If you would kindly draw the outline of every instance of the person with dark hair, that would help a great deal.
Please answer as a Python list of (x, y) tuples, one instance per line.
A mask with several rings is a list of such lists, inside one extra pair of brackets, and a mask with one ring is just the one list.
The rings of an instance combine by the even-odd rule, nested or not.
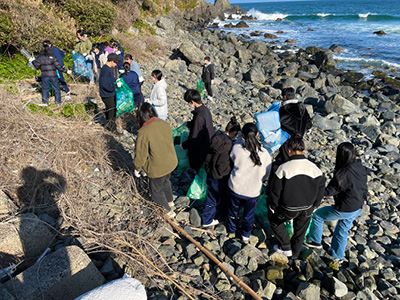
[[(53, 46), (49, 40), (45, 40), (44, 42), (43, 40), (43, 46), (47, 45), (51, 50), (56, 58), (60, 63), (61, 67), (64, 67), (64, 63), (63, 59), (65, 56), (65, 52)], [(66, 99), (70, 100), (68, 99), (70, 99), (69, 93), (70, 95), (70, 90), (65, 80), (62, 72), (58, 72), (59, 80), (63, 89), (67, 94)]]
[(232, 117), (230, 121), (225, 128), (225, 132), (219, 131), (216, 132), (211, 139), (209, 150), (205, 162), (205, 168), (207, 175), (207, 179), (208, 193), (207, 198), (202, 216), (202, 221), (203, 227), (213, 226), (219, 223), (219, 221), (225, 221), (227, 218), (227, 208), (229, 203), (228, 182), (229, 176), (232, 169), (232, 164), (230, 158), (230, 152), (233, 145), (233, 141), (241, 129), (240, 125), (236, 119), (236, 117)]
[(111, 44), (113, 45), (114, 52), (113, 53), (117, 55), (120, 59), (120, 61), (117, 66), (118, 71), (119, 70), (123, 70), (123, 63), (124, 59), (122, 47), (118, 46), (119, 44), (115, 43)]
[(60, 63), (50, 48), (47, 44), (43, 44), (43, 50), (41, 54), (32, 63), (36, 69), (40, 69), (42, 77), (42, 104), (39, 106), (47, 106), (49, 101), (50, 84), (52, 84), (55, 94), (55, 102), (57, 105), (61, 105), (61, 95), (59, 82), (57, 74), (57, 70), (60, 72), (65, 72), (71, 74), (70, 70), (67, 71)]
[[(288, 141), (289, 161), (279, 166), (273, 177), (267, 200), (269, 211), (269, 216), (270, 226), (278, 242), (274, 249), (278, 252), (294, 259), (298, 258), (304, 238), (307, 229), (313, 212), (320, 204), (324, 194), (325, 182), (325, 178), (321, 170), (313, 163), (305, 157), (305, 145), (303, 139), (296, 137), (291, 137)], [(286, 232), (285, 223), (293, 219), (293, 225), (294, 233), (291, 240)]]
[(205, 63), (202, 70), (202, 79), (208, 95), (207, 99), (211, 101), (213, 100), (213, 95), (212, 86), (215, 77), (214, 66), (215, 65), (211, 64), (211, 60), (209, 56), (205, 56), (204, 60)]
[(153, 70), (151, 74), (151, 79), (154, 84), (151, 92), (149, 101), (154, 107), (157, 113), (159, 118), (163, 120), (166, 120), (168, 116), (168, 108), (167, 93), (166, 88), (167, 90), (167, 84), (165, 80), (161, 71), (159, 70)]
[(104, 52), (104, 50), (101, 50), (101, 47), (99, 43), (94, 43), (93, 46), (91, 53), (91, 59), (94, 61), (93, 68), (94, 73), (97, 79), (99, 78), (101, 68), (104, 66), (107, 61), (108, 52)]
[(257, 200), (261, 192), (263, 178), (269, 175), (271, 164), (271, 158), (267, 150), (261, 144), (258, 139), (259, 134), (256, 125), (252, 123), (246, 123), (242, 129), (242, 136), (244, 140), (238, 139), (237, 143), (233, 146), (230, 156), (233, 163), (233, 168), (231, 172), (228, 184), (231, 192), (230, 199), (230, 203), (228, 213), (228, 231), (230, 237), (234, 237), (236, 233), (239, 220), (239, 208), (244, 205), (244, 209), (242, 227), (242, 240), (247, 243), (250, 237), (254, 223), (254, 216)]
[(125, 71), (120, 76), (124, 81), (130, 88), (132, 91), (134, 99), (134, 103), (136, 107), (140, 107), (139, 106), (142, 102), (140, 86), (139, 79), (138, 75), (134, 72), (130, 70), (130, 65), (128, 62), (124, 62), (123, 66)]
[(337, 147), (336, 162), (333, 178), (329, 183), (325, 190), (325, 196), (333, 196), (335, 201), (334, 206), (326, 206), (318, 209), (313, 215), (309, 233), (305, 244), (309, 247), (316, 248), (322, 248), (321, 242), (323, 230), (323, 223), (326, 221), (338, 221), (331, 242), (330, 252), (333, 257), (342, 260), (346, 249), (348, 234), (354, 220), (361, 214), (363, 205), (367, 198), (367, 178), (368, 174), (367, 170), (360, 161), (356, 159), (356, 151), (355, 146), (348, 142), (344, 142)]
[(108, 53), (109, 54), (114, 53), (114, 50), (111, 46), (110, 48), (110, 43), (109, 45), (108, 41), (106, 41), (102, 44), (104, 44), (104, 51)]
[(141, 168), (146, 172), (149, 179), (149, 188), (151, 195), (152, 201), (165, 208), (169, 212), (165, 215), (172, 218), (176, 215), (170, 208), (169, 203), (173, 201), (172, 189), (170, 179), (170, 174), (176, 167), (178, 163), (173, 142), (170, 125), (166, 122), (158, 118), (156, 112), (150, 103), (142, 103), (139, 107), (137, 113), (137, 125), (139, 129), (137, 138), (134, 162), (135, 168), (135, 175), (138, 176), (138, 172)]
[(111, 46), (115, 49), (115, 47), (118, 47), (118, 51), (119, 49), (120, 53), (115, 53), (118, 54), (120, 57), (122, 62), (124, 58), (124, 49), (121, 44), (117, 41), (113, 39), (111, 39), (110, 42)]
[(119, 57), (113, 53), (108, 55), (107, 59), (107, 63), (103, 66), (100, 72), (99, 81), (99, 90), (100, 96), (106, 107), (105, 111), (105, 115), (108, 122), (106, 128), (113, 132), (117, 131), (116, 130), (115, 120), (116, 114), (116, 86), (117, 84), (114, 70), (117, 65), (119, 61)]
[(197, 90), (189, 89), (184, 93), (184, 100), (192, 107), (194, 107), (194, 111), (192, 111), (193, 119), (187, 123), (189, 130), (189, 139), (181, 144), (181, 149), (188, 149), (188, 154), (189, 164), (191, 168), (198, 172), (204, 163), (208, 152), (210, 140), (213, 135), (213, 123), (211, 114), (207, 107), (202, 103), (200, 94)]
[(125, 62), (127, 62), (129, 63), (131, 67), (131, 71), (136, 72), (139, 77), (139, 81), (141, 85), (143, 84), (144, 80), (142, 76), (142, 73), (139, 65), (135, 60), (134, 62), (133, 58), (131, 54), (126, 54), (125, 57)]
[(89, 76), (90, 84), (93, 85), (94, 83), (93, 65), (93, 61), (91, 56), (89, 55), (92, 49), (92, 43), (84, 32), (83, 30), (78, 30), (76, 33), (77, 39), (77, 43), (74, 49), (75, 52), (85, 57), (86, 61), (87, 68), (89, 72)]

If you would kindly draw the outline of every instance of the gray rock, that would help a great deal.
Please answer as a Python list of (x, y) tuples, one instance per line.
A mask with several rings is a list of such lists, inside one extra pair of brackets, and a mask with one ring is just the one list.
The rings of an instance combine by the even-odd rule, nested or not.
[(334, 69), (335, 67), (335, 63), (333, 58), (332, 51), (328, 50), (324, 49), (326, 50), (319, 51), (315, 53), (315, 65), (320, 69), (325, 71), (329, 71)]
[(314, 126), (322, 130), (335, 130), (340, 129), (342, 124), (341, 121), (334, 119), (329, 119), (325, 117), (325, 118), (318, 114), (317, 114), (312, 118), (313, 126)]
[(251, 41), (248, 47), (248, 50), (258, 53), (262, 55), (263, 55), (267, 54), (268, 50), (267, 46), (265, 42), (260, 40), (255, 40)]
[(175, 25), (174, 21), (169, 18), (162, 16), (161, 16), (159, 20), (156, 23), (157, 26), (168, 31), (173, 31), (175, 29)]
[(335, 44), (334, 44), (330, 46), (329, 50), (330, 50), (335, 53), (339, 53), (345, 50), (341, 47)]
[(261, 68), (255, 67), (256, 68), (252, 68), (248, 73), (248, 79), (253, 83), (264, 83), (266, 79), (263, 71)]
[(352, 113), (359, 112), (360, 110), (361, 109), (348, 100), (338, 95), (336, 95), (332, 97), (325, 103), (325, 109), (327, 113), (335, 112), (336, 113), (340, 115), (348, 115)]
[(99, 286), (104, 283), (104, 278), (85, 253), (78, 246), (70, 246), (59, 249), (55, 252), (45, 256), (41, 262), (34, 265), (4, 284), (4, 285), (13, 295), (19, 299), (28, 299), (32, 300), (47, 299), (53, 299), (66, 300), (73, 299)]
[(33, 214), (24, 214), (0, 224), (0, 253), (2, 253), (2, 262), (5, 264), (12, 262), (19, 258), (23, 258), (34, 259), (38, 257), (50, 246), (54, 236), (49, 230), (45, 223)]
[(201, 65), (203, 61), (205, 56), (204, 53), (191, 42), (189, 41), (185, 41), (180, 45), (179, 49), (181, 52), (190, 63), (195, 63)]
[(301, 282), (297, 289), (296, 294), (296, 295), (302, 299), (313, 300), (319, 300), (320, 298), (320, 287), (315, 284), (314, 284), (307, 282)]
[(236, 253), (233, 257), (233, 259), (235, 263), (242, 266), (246, 266), (248, 263), (248, 253), (243, 249), (242, 249)]
[(334, 276), (333, 279), (333, 287), (334, 295), (339, 298), (343, 297), (348, 293), (348, 289), (346, 285), (342, 282), (336, 278)]
[(192, 208), (189, 213), (189, 220), (191, 224), (195, 227), (200, 227), (201, 225), (201, 217), (199, 213), (196, 209)]
[(181, 74), (186, 72), (187, 71), (187, 67), (185, 61), (181, 60), (169, 60), (165, 65), (164, 67), (171, 72)]

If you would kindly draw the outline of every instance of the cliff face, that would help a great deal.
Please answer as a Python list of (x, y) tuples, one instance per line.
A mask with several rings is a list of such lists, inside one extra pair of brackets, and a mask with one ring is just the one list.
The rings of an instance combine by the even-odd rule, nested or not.
[[(5, 49), (12, 52), (23, 47), (31, 51), (39, 51), (41, 46), (41, 41), (49, 39), (55, 44), (64, 49), (71, 47), (75, 39), (75, 33), (77, 29), (82, 29), (92, 36), (103, 36), (108, 34), (114, 29), (121, 31), (126, 30), (130, 27), (142, 24), (147, 17), (153, 17), (161, 15), (167, 15), (174, 11), (183, 12), (184, 19), (182, 27), (195, 27), (199, 24), (204, 24), (208, 23), (218, 16), (223, 19), (223, 12), (232, 8), (228, 0), (215, 0), (215, 6), (203, 0), (177, 0), (173, 1), (165, 0), (70, 0), (28, 0), (24, 1), (14, 0), (0, 0), (0, 48)], [(187, 20), (189, 24), (184, 24)]]

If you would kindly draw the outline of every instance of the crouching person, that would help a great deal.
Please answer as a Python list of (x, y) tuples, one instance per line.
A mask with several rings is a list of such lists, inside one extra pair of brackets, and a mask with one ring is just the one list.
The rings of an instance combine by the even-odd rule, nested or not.
[[(308, 227), (314, 209), (319, 206), (324, 195), (325, 182), (325, 178), (321, 170), (304, 156), (305, 152), (305, 146), (304, 141), (300, 138), (289, 138), (288, 145), (289, 161), (279, 166), (272, 180), (268, 195), (269, 219), (271, 228), (275, 235), (278, 243), (274, 248), (276, 251), (293, 259), (297, 259), (299, 255), (306, 231)], [(291, 240), (286, 231), (285, 223), (293, 219), (293, 225), (294, 233)]]
[(165, 208), (168, 212), (165, 216), (174, 218), (175, 214), (170, 208), (169, 203), (173, 201), (172, 187), (170, 180), (170, 174), (176, 167), (178, 163), (173, 143), (172, 134), (169, 123), (157, 118), (157, 114), (151, 104), (147, 103), (142, 103), (139, 107), (137, 113), (137, 125), (139, 129), (136, 144), (136, 154), (134, 159), (135, 171), (136, 176), (141, 168), (146, 172), (149, 178), (149, 187), (152, 201)]

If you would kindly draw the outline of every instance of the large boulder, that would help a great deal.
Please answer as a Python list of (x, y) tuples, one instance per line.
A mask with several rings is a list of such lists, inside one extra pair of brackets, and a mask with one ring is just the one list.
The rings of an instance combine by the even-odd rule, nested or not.
[(105, 279), (83, 250), (76, 246), (69, 246), (61, 248), (55, 252), (45, 256), (42, 260), (18, 275), (4, 284), (9, 292), (19, 299), (23, 299), (38, 300), (47, 299), (68, 300), (73, 299), (103, 284)]
[(202, 64), (203, 60), (204, 60), (205, 54), (191, 42), (189, 41), (185, 41), (180, 45), (179, 50), (190, 63)]
[(262, 69), (258, 67), (254, 67), (256, 68), (252, 68), (246, 75), (247, 75), (247, 79), (253, 83), (264, 83), (266, 79), (266, 78)]
[(187, 71), (187, 67), (185, 61), (181, 60), (170, 60), (165, 64), (164, 68), (172, 72), (176, 73), (181, 74)]
[(300, 298), (302, 299), (313, 300), (319, 300), (320, 298), (320, 287), (315, 284), (314, 284), (307, 282), (301, 282), (297, 289), (296, 295)]
[(217, 10), (224, 12), (230, 10), (232, 7), (229, 0), (215, 0), (214, 5)]
[(326, 71), (330, 71), (335, 69), (335, 62), (333, 58), (333, 54), (332, 51), (324, 49), (315, 53), (315, 65), (320, 69)]
[(7, 222), (0, 223), (0, 260), (4, 265), (15, 262), (22, 258), (28, 260), (37, 258), (49, 247), (54, 237), (44, 222), (41, 221), (38, 217), (33, 214), (23, 214)]
[(168, 31), (173, 31), (175, 29), (175, 25), (174, 21), (169, 18), (162, 16), (156, 23), (157, 26)]
[(251, 41), (248, 47), (248, 50), (258, 53), (262, 54), (263, 55), (267, 54), (268, 50), (266, 43), (260, 40), (253, 40), (255, 41)]
[(330, 98), (330, 99), (326, 101), (325, 105), (325, 109), (327, 113), (335, 112), (339, 115), (348, 115), (360, 111), (360, 108), (352, 103), (352, 102), (339, 95), (335, 95)]

